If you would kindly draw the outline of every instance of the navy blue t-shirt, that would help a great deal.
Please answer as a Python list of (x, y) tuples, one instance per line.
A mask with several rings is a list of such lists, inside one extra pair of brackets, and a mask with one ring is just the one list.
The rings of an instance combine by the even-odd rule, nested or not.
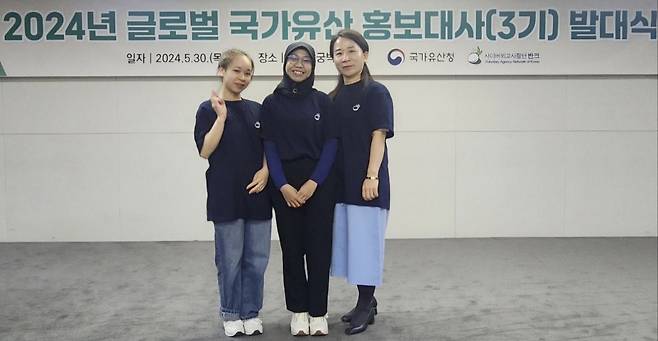
[[(237, 101), (225, 101), (227, 108), (227, 117), (221, 139), (217, 147), (208, 159), (209, 167), (206, 172), (207, 198), (207, 219), (217, 223), (233, 221), (237, 219), (256, 220), (267, 220), (272, 218), (271, 202), (265, 190), (255, 194), (249, 194), (246, 186), (252, 181), (254, 174), (263, 166), (263, 149), (259, 131), (260, 127), (259, 117), (260, 105), (253, 101), (244, 99)], [(201, 151), (205, 136), (212, 127), (217, 117), (209, 101), (202, 102), (197, 110), (194, 134), (197, 149)]]
[(334, 99), (334, 109), (337, 113), (340, 129), (340, 138), (337, 166), (341, 171), (339, 175), (343, 182), (342, 191), (338, 201), (348, 204), (363, 206), (379, 207), (390, 210), (390, 187), (387, 146), (385, 147), (383, 159), (378, 174), (379, 179), (378, 198), (366, 202), (362, 197), (362, 185), (367, 173), (370, 155), (370, 149), (372, 138), (372, 132), (379, 129), (387, 129), (386, 139), (394, 136), (393, 123), (393, 103), (389, 92), (385, 86), (375, 81), (371, 81), (364, 87), (363, 80), (356, 83), (344, 86), (336, 95)]
[(307, 96), (290, 97), (274, 93), (266, 97), (261, 108), (262, 138), (274, 142), (281, 161), (288, 161), (300, 159), (308, 159), (319, 160), (325, 141), (336, 137), (336, 131), (331, 111), (332, 105), (330, 98), (323, 92), (313, 89), (311, 93)]

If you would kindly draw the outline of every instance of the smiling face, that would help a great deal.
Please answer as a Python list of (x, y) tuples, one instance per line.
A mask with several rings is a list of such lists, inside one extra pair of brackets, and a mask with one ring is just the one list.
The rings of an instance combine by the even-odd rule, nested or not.
[(312, 59), (308, 52), (306, 49), (298, 48), (288, 55), (286, 59), (285, 71), (289, 78), (298, 83), (303, 81), (307, 79), (311, 74), (312, 70)]
[(246, 55), (237, 55), (230, 63), (227, 68), (220, 67), (217, 75), (223, 78), (222, 85), (226, 90), (235, 95), (239, 95), (242, 91), (248, 87), (252, 79), (253, 71), (251, 60)]
[(356, 42), (348, 38), (340, 37), (335, 42), (333, 48), (333, 60), (337, 70), (342, 76), (346, 84), (351, 84), (359, 81), (365, 64), (368, 57), (368, 52), (364, 52)]

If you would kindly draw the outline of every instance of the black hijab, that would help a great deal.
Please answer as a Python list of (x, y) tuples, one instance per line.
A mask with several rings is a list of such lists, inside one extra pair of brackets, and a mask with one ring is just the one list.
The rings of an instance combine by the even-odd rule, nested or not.
[[(274, 91), (274, 93), (280, 94), (289, 97), (302, 97), (307, 95), (312, 91), (314, 82), (314, 74), (316, 62), (315, 56), (315, 52), (312, 46), (303, 42), (294, 42), (286, 48), (283, 67), (283, 78)], [(308, 53), (312, 61), (312, 65), (311, 72), (308, 78), (301, 82), (296, 82), (291, 79), (286, 72), (287, 57), (299, 48), (305, 49)]]

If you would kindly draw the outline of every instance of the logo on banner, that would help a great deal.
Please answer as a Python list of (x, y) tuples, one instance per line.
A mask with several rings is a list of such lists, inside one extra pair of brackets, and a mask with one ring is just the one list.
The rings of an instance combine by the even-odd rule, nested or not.
[(468, 61), (471, 65), (472, 64), (476, 65), (481, 63), (481, 60), (480, 55), (482, 54), (482, 50), (478, 46), (476, 50), (472, 52), (468, 55)]
[(478, 47), (468, 55), (467, 59), (470, 64), (477, 65), (482, 63), (486, 64), (505, 65), (536, 64), (540, 64), (542, 59), (540, 52), (532, 51), (489, 51), (485, 52)]
[(405, 55), (403, 51), (399, 49), (392, 49), (388, 54), (388, 61), (391, 65), (395, 66), (399, 66), (403, 63), (405, 59)]

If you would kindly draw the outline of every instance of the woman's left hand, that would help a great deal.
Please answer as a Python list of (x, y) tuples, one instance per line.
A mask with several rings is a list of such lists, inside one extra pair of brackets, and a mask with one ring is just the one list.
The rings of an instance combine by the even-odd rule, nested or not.
[(302, 186), (299, 190), (298, 193), (299, 194), (301, 199), (304, 203), (311, 198), (317, 188), (318, 184), (315, 181), (311, 180), (307, 180)]
[(267, 184), (269, 173), (268, 169), (264, 167), (255, 173), (251, 183), (248, 184), (246, 188), (249, 192), (249, 194), (260, 193), (264, 189)]
[(365, 201), (370, 201), (376, 199), (378, 196), (378, 190), (379, 180), (377, 179), (370, 179), (366, 178), (363, 182), (362, 187), (362, 196)]

